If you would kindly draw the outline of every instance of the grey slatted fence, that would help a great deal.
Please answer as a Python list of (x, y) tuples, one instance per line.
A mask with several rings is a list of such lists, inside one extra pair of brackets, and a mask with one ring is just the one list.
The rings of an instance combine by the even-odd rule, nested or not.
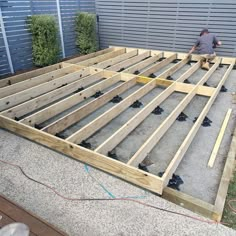
[(96, 0), (96, 9), (99, 16), (100, 38), (100, 44), (103, 49), (110, 45), (115, 45), (146, 48), (186, 52), (191, 48), (200, 32), (203, 27), (208, 27), (210, 31), (214, 32), (223, 43), (222, 47), (215, 49), (219, 55), (232, 56), (236, 55), (236, 0), (199, 0), (197, 1), (191, 0), (113, 0)]
[(9, 67), (10, 62), (7, 56), (6, 47), (3, 39), (2, 28), (4, 24), (10, 55), (10, 59), (12, 63), (14, 71), (25, 69), (32, 67), (32, 44), (31, 35), (28, 30), (26, 23), (27, 17), (32, 15), (45, 14), (53, 15), (57, 19), (59, 27), (59, 15), (61, 18), (63, 38), (64, 40), (65, 56), (68, 57), (78, 53), (78, 51), (75, 45), (75, 29), (74, 20), (76, 12), (81, 11), (91, 12), (95, 13), (95, 0), (59, 0), (59, 14), (58, 16), (57, 0), (0, 0), (0, 6), (2, 14), (2, 22), (0, 19), (0, 76), (11, 73), (10, 65)]

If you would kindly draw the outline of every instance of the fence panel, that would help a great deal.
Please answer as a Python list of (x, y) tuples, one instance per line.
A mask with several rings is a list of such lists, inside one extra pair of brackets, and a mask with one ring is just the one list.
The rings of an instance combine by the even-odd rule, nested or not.
[(203, 27), (207, 27), (218, 36), (218, 37), (224, 44), (216, 50), (219, 55), (232, 56), (236, 56), (236, 0), (200, 0), (196, 1), (192, 0), (165, 0), (148, 0), (144, 1), (140, 0), (112, 0), (96, 0), (96, 6), (97, 14), (99, 15), (100, 39), (101, 47), (104, 48), (110, 45), (115, 45), (157, 49), (166, 50), (186, 52), (191, 48)]
[[(27, 27), (26, 21), (28, 16), (42, 14), (46, 14), (53, 15), (58, 20), (57, 4), (56, 0), (1, 0), (0, 5), (2, 12), (6, 33), (7, 39), (12, 60), (14, 71), (31, 68), (33, 66), (32, 59), (32, 42), (31, 35)], [(64, 41), (65, 55), (67, 57), (79, 53), (75, 45), (75, 25), (74, 20), (76, 12), (80, 11), (95, 12), (95, 0), (60, 0), (60, 11), (62, 23), (62, 28)], [(0, 75), (2, 75), (10, 73), (9, 64), (7, 58), (5, 46), (2, 36), (2, 32), (0, 30)]]
[(0, 76), (2, 75), (9, 74), (10, 72), (10, 67), (8, 61), (6, 50), (3, 38), (1, 24), (0, 26)]

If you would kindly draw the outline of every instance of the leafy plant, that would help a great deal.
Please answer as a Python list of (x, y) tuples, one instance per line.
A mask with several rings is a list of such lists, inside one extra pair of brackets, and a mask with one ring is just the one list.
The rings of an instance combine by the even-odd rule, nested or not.
[(55, 17), (48, 15), (36, 15), (29, 17), (27, 22), (29, 27), (29, 29), (32, 34), (32, 47), (33, 61), (36, 66), (40, 66), (41, 67), (53, 64), (57, 62), (58, 62), (60, 49), (59, 50), (58, 35), (58, 31), (57, 24), (55, 18)]
[(76, 45), (78, 48), (80, 53), (83, 54), (88, 54), (96, 51), (97, 50), (97, 46), (96, 27), (96, 15), (94, 14), (89, 13), (85, 12), (78, 12), (75, 19), (76, 23), (76, 41)]

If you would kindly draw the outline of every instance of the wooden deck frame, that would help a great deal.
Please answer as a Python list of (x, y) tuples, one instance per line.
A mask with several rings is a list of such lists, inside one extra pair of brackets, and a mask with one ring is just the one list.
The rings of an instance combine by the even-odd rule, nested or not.
[[(210, 109), (221, 88), (224, 84), (235, 64), (235, 58), (215, 58), (213, 67), (195, 84), (187, 84), (183, 82), (199, 69), (201, 64), (200, 57), (194, 54), (191, 58), (196, 63), (192, 65), (179, 78), (173, 81), (166, 79), (187, 64), (189, 60), (184, 53), (165, 52), (133, 48), (112, 47), (107, 49), (44, 68), (6, 79), (0, 80), (0, 127), (8, 130), (86, 163), (149, 190), (163, 195), (163, 197), (194, 211), (215, 220), (220, 221), (226, 196), (236, 151), (236, 130), (235, 130), (232, 142), (221, 180), (215, 204), (210, 204), (185, 194), (166, 187), (169, 179), (178, 166), (200, 127), (202, 121)], [(199, 117), (171, 161), (162, 177), (145, 172), (137, 168), (138, 164), (143, 160), (175, 121), (177, 116), (181, 113), (196, 95), (210, 97)], [(151, 112), (174, 92), (180, 92), (186, 94), (184, 98), (143, 145), (126, 164), (106, 156), (108, 152), (112, 150), (132, 131), (148, 117)], [(127, 109), (132, 103), (147, 94), (156, 87), (162, 87), (163, 91), (152, 100), (112, 135), (93, 151), (83, 148), (77, 144), (89, 137)], [(137, 84), (143, 84), (140, 88), (98, 117), (65, 139), (54, 136), (106, 104), (115, 96), (120, 94)], [(96, 92), (106, 89), (115, 85), (101, 96), (90, 101), (46, 126), (39, 127), (39, 125), (83, 101), (85, 101)], [(229, 67), (216, 88), (203, 86), (221, 63), (229, 65)], [(152, 74), (168, 66), (157, 78), (148, 78)], [(76, 91), (83, 86), (84, 90)], [(177, 63), (170, 66), (172, 62)]]

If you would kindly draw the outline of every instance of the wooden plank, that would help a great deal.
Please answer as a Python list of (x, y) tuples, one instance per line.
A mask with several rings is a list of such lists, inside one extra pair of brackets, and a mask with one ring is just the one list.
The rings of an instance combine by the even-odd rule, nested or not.
[(196, 94), (197, 92), (198, 86), (203, 84), (203, 83), (207, 81), (207, 80), (217, 68), (220, 62), (220, 60), (215, 63), (215, 64), (203, 77), (192, 90), (178, 105), (171, 113), (162, 123), (155, 131), (146, 141), (141, 147), (131, 158), (127, 163), (129, 165), (136, 166), (143, 161), (148, 154), (154, 147), (159, 141), (176, 120), (176, 119), (180, 113), (184, 110), (191, 101)]
[(48, 126), (43, 128), (42, 130), (51, 134), (55, 134), (60, 132), (64, 130), (75, 123), (79, 122), (82, 119), (93, 112), (101, 107), (110, 101), (114, 96), (119, 95), (127, 90), (136, 84), (136, 78), (134, 78), (122, 84), (107, 92), (98, 98), (79, 108), (65, 116), (49, 125)]
[[(187, 84), (176, 82), (175, 90), (176, 92), (187, 93), (191, 92), (192, 90), (192, 89), (196, 86), (192, 84)], [(210, 87), (199, 85), (197, 90), (196, 93), (198, 95), (205, 96), (209, 97), (210, 96), (214, 93), (215, 89), (216, 88)]]
[(122, 140), (126, 138), (128, 134), (132, 132), (143, 120), (149, 116), (151, 112), (167, 98), (171, 95), (174, 91), (175, 84), (173, 84), (170, 86), (165, 90), (161, 93), (154, 99), (150, 102), (139, 112), (134, 116), (119, 129), (96, 149), (95, 151), (105, 155), (110, 151), (114, 149)]
[(231, 112), (232, 114), (232, 109), (228, 109), (227, 113), (226, 114), (225, 118), (222, 124), (220, 131), (216, 140), (216, 142), (212, 151), (210, 158), (209, 157), (208, 167), (212, 168), (214, 164), (216, 157), (218, 153), (218, 151), (220, 147), (221, 143), (223, 139), (224, 134), (230, 118)]
[[(98, 91), (104, 89), (120, 81), (120, 75), (116, 75), (104, 80), (92, 86), (85, 89), (80, 92), (62, 100), (35, 113), (21, 120), (21, 122), (29, 125), (34, 126), (35, 124), (39, 124), (59, 114), (64, 111), (81, 102), (95, 94)], [(81, 81), (82, 83), (81, 82), (82, 86), (84, 81)], [(83, 79), (86, 81), (87, 79), (88, 78)]]
[(57, 70), (62, 68), (62, 63), (59, 63), (57, 64), (34, 70), (24, 73), (17, 75), (11, 76), (5, 79), (1, 79), (0, 82), (0, 88), (8, 86), (16, 83), (21, 82), (28, 79), (44, 74), (48, 73), (49, 72)]
[(158, 74), (158, 78), (166, 79), (167, 77), (172, 75), (181, 68), (189, 61), (189, 58), (185, 58), (179, 62), (175, 65), (170, 68), (159, 75)]
[(190, 131), (183, 142), (168, 166), (162, 177), (165, 186), (167, 185), (169, 180), (181, 161), (183, 157), (199, 129), (205, 117), (210, 109), (218, 94), (219, 93), (222, 86), (225, 82), (234, 66), (233, 62), (228, 69), (219, 83), (214, 93), (210, 98), (201, 113), (197, 120), (194, 124)]
[(15, 223), (15, 221), (8, 216), (3, 212), (0, 210), (0, 229), (6, 225), (13, 223)]
[(107, 172), (124, 180), (154, 192), (158, 193), (162, 193), (162, 182), (160, 178), (156, 176), (125, 164), (89, 150), (84, 148), (77, 145), (61, 139), (47, 133), (17, 122), (6, 117), (0, 116), (0, 127), (1, 127), (22, 136), (62, 153), (82, 162), (86, 163), (99, 169)]
[(174, 52), (171, 56), (160, 62), (141, 72), (141, 74), (139, 74), (143, 76), (147, 76), (147, 77), (151, 75), (149, 74), (155, 73), (162, 68), (166, 66), (174, 60), (177, 59), (177, 54), (175, 53)]
[(132, 74), (137, 71), (139, 71), (145, 68), (159, 60), (162, 56), (163, 58), (163, 53), (161, 53), (163, 52), (159, 53), (159, 55), (153, 56), (152, 57), (138, 63), (130, 67), (129, 67), (122, 72), (126, 73), (132, 73)]
[(8, 96), (1, 99), (0, 100), (0, 111), (3, 110), (7, 109), (14, 106), (31, 99), (46, 93), (66, 84), (70, 83), (82, 78), (91, 74), (93, 74), (100, 70), (101, 69), (96, 69), (86, 68), (76, 72), (72, 73), (62, 77), (60, 77), (52, 81), (47, 82), (17, 93), (13, 95)]
[(115, 73), (113, 72), (106, 72), (102, 71), (95, 74), (79, 80), (57, 89), (42, 95), (29, 101), (23, 103), (7, 110), (1, 113), (3, 115), (11, 118), (15, 118), (15, 117), (19, 118), (31, 112), (55, 101), (66, 96), (71, 94), (76, 91), (83, 86), (85, 87), (90, 85), (104, 78), (115, 75)]
[[(235, 57), (217, 57), (213, 60), (214, 64), (217, 60), (222, 59), (222, 63), (225, 64), (229, 64), (229, 65), (233, 62), (235, 61)], [(191, 56), (191, 60), (195, 61), (199, 61), (201, 60), (201, 56), (198, 54), (192, 54)], [(178, 51), (177, 55), (177, 59), (183, 59), (189, 54), (187, 53), (179, 53)], [(164, 52), (164, 57), (168, 57), (172, 54), (174, 53), (171, 51), (164, 51), (163, 54)], [(153, 50), (152, 49), (151, 54), (152, 56), (156, 54), (157, 53), (159, 53), (159, 51)], [(128, 47), (127, 49), (126, 47), (126, 50), (130, 50), (135, 49), (137, 48)], [(115, 45), (114, 48), (117, 48)], [(141, 50), (140, 48), (139, 50)], [(145, 50), (144, 48), (143, 50)]]
[[(212, 61), (215, 62), (220, 58), (222, 59), (221, 63), (224, 64), (232, 65), (230, 64), (235, 61), (235, 58), (233, 57), (229, 58), (231, 57), (217, 57)], [(201, 56), (200, 56), (196, 54), (192, 54), (191, 57), (192, 60), (197, 61), (201, 60)]]
[(88, 124), (67, 138), (68, 141), (76, 143), (80, 143), (83, 140), (89, 137), (98, 130), (107, 124), (114, 118), (120, 114), (136, 101), (142, 97), (154, 88), (156, 87), (156, 82), (157, 81), (153, 80), (136, 91), (126, 98), (121, 102), (104, 113)]
[(232, 138), (232, 139), (229, 151), (227, 157), (225, 165), (221, 179), (215, 202), (215, 206), (214, 210), (218, 213), (216, 220), (220, 222), (222, 217), (223, 212), (227, 194), (228, 190), (228, 187), (233, 173), (235, 160), (236, 156), (236, 127), (235, 129)]
[[(170, 86), (158, 96), (139, 112), (130, 120), (126, 123), (108, 139), (98, 147), (95, 151), (100, 153), (103, 154), (107, 154), (107, 152), (112, 150), (116, 146), (131, 132), (160, 104), (174, 92), (176, 84), (175, 82), (171, 82), (171, 86)], [(186, 58), (179, 63), (162, 73), (162, 75), (164, 78), (167, 76), (171, 75), (180, 68), (187, 63), (189, 59)], [(158, 78), (158, 82), (164, 80)], [(140, 76), (138, 76), (142, 78), (144, 77)]]
[(201, 61), (198, 61), (198, 62), (194, 64), (194, 65), (189, 68), (191, 69), (189, 69), (183, 74), (179, 77), (177, 81), (179, 82), (183, 82), (187, 79), (199, 69), (201, 65)]
[(107, 48), (103, 50), (102, 50), (92, 53), (85, 55), (81, 55), (75, 58), (68, 60), (64, 61), (67, 63), (76, 64), (89, 59), (105, 54), (116, 50), (116, 48)]
[(31, 232), (36, 235), (42, 236), (44, 235), (61, 236), (66, 235), (66, 234), (55, 228), (55, 227), (29, 212), (25, 210), (11, 201), (2, 196), (0, 196), (0, 211), (16, 222), (21, 222), (25, 224), (29, 227)]
[(64, 68), (49, 72), (39, 76), (28, 79), (6, 87), (0, 88), (0, 98), (2, 98), (19, 92), (38, 85), (43, 83), (51, 81), (69, 74), (70, 73), (75, 72), (82, 69), (82, 67), (76, 68), (78, 67), (73, 65)]
[(122, 69), (128, 68), (130, 66), (135, 64), (148, 57), (149, 55), (150, 57), (150, 51), (146, 51), (132, 58), (119, 63), (108, 68), (111, 71), (118, 71)]
[(184, 193), (173, 189), (168, 187), (165, 187), (163, 191), (162, 197), (167, 200), (172, 202), (196, 213), (212, 219), (214, 215), (214, 205), (208, 203), (199, 199), (193, 197)]
[[(11, 218), (1, 211), (0, 212), (0, 229), (7, 225), (14, 223), (16, 223), (16, 221), (15, 221)], [(30, 231), (29, 236), (36, 236), (36, 234), (35, 234)]]
[(109, 59), (105, 61), (101, 62), (96, 65), (95, 66), (95, 67), (103, 69), (110, 67), (115, 64), (119, 63), (123, 61), (131, 58), (137, 55), (138, 55), (138, 50), (132, 50), (132, 51), (124, 53), (124, 54), (118, 56), (111, 59)]
[(107, 53), (96, 57), (94, 57), (90, 59), (83, 61), (79, 63), (77, 63), (78, 65), (87, 66), (91, 66), (99, 63), (104, 61), (108, 59), (110, 59), (123, 54), (127, 51), (125, 50), (127, 49), (123, 48), (121, 49)]
[[(156, 78), (156, 83), (158, 86), (167, 87), (175, 83), (175, 91), (184, 93), (188, 93), (197, 85), (190, 84), (186, 84), (179, 82), (177, 81), (179, 80), (174, 81), (170, 81), (170, 80)], [(214, 93), (215, 89), (216, 88), (199, 85), (197, 91), (197, 95), (207, 96), (211, 96)], [(152, 79), (148, 77), (138, 76), (137, 82), (140, 83), (145, 84), (154, 79)]]

